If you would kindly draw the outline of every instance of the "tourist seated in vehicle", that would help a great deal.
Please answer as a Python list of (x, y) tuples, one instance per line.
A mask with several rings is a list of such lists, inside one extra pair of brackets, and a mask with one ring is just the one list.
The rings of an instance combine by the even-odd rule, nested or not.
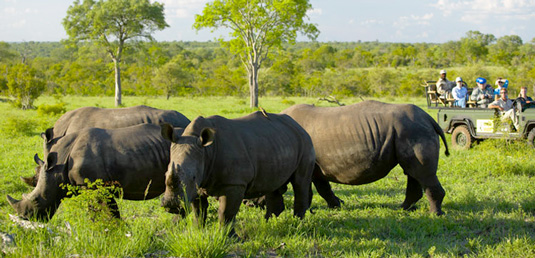
[(527, 96), (527, 87), (523, 86), (520, 89), (520, 93), (517, 99), (515, 100), (521, 105), (522, 109), (522, 111), (526, 109), (527, 108), (533, 108), (535, 107), (535, 103), (531, 97)]
[(447, 75), (446, 70), (441, 70), (440, 73), (440, 77), (436, 83), (437, 91), (437, 92), (441, 98), (446, 99), (450, 97), (452, 88), (455, 86), (455, 83), (447, 79)]
[(452, 105), (456, 106), (464, 108), (466, 107), (467, 91), (467, 87), (463, 87), (463, 81), (461, 77), (457, 77), (456, 80), (456, 85), (457, 86), (452, 89), (452, 95), (455, 100), (454, 104)]
[(506, 79), (504, 79), (500, 77), (496, 80), (495, 85), (498, 87), (494, 89), (495, 100), (499, 99), (500, 97), (500, 92), (501, 88), (508, 88), (509, 81)]
[(478, 107), (486, 108), (488, 104), (492, 102), (494, 99), (494, 91), (492, 87), (485, 82), (487, 82), (485, 78), (480, 77), (476, 79), (477, 86), (472, 92), (470, 99), (471, 100), (475, 101)]
[(500, 109), (502, 115), (501, 119), (502, 121), (506, 121), (510, 120), (512, 121), (515, 128), (516, 129), (518, 129), (518, 120), (516, 117), (515, 109), (513, 107), (513, 101), (508, 98), (508, 93), (507, 88), (502, 88), (500, 92), (500, 98), (497, 100), (488, 105), (488, 108)]

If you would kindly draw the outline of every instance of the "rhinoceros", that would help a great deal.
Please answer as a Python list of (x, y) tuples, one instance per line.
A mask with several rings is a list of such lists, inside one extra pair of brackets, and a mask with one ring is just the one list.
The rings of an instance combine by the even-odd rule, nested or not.
[(282, 194), (285, 192), (288, 181), (292, 184), (295, 195), (294, 204), (294, 215), (303, 218), (310, 204), (311, 192), (311, 177), (315, 162), (314, 149), (310, 138), (303, 128), (287, 115), (256, 112), (238, 119), (227, 119), (221, 116), (199, 117), (193, 120), (179, 137), (173, 137), (169, 126), (162, 125), (162, 136), (172, 141), (170, 162), (166, 176), (166, 189), (162, 198), (162, 205), (170, 212), (177, 213), (182, 209), (181, 200), (191, 204), (197, 218), (200, 213), (205, 216), (208, 203), (207, 196), (219, 197), (219, 221), (223, 224), (233, 221), (244, 198), (253, 198), (266, 195), (266, 220), (273, 215), (278, 216), (284, 209)]
[[(66, 189), (62, 188), (59, 184), (83, 185), (86, 178), (92, 181), (101, 179), (105, 182), (118, 183), (122, 190), (124, 199), (133, 200), (143, 200), (158, 197), (165, 189), (165, 175), (169, 161), (171, 143), (162, 137), (160, 125), (152, 124), (143, 124), (124, 128), (110, 129), (90, 128), (68, 134), (57, 139), (57, 143), (53, 145), (44, 162), (35, 155), (35, 160), (41, 168), (37, 185), (30, 194), (24, 195), (22, 200), (17, 200), (8, 195), (7, 199), (19, 216), (26, 218), (35, 218), (41, 220), (46, 220), (53, 216), (61, 202), (62, 198), (66, 197)], [(179, 136), (184, 128), (176, 128), (172, 132)], [(116, 208), (115, 200), (110, 200), (110, 208)], [(118, 210), (111, 210), (116, 217), (120, 216)]]
[[(56, 139), (70, 133), (79, 131), (86, 128), (101, 128), (106, 129), (121, 128), (146, 123), (155, 124), (168, 123), (175, 127), (185, 128), (189, 124), (190, 120), (182, 114), (173, 110), (166, 110), (158, 109), (142, 105), (133, 107), (123, 108), (109, 109), (93, 107), (84, 107), (73, 110), (66, 113), (57, 120), (53, 127), (46, 130), (41, 136), (44, 141), (44, 156), (46, 157)], [(21, 177), (22, 181), (31, 186), (35, 187), (39, 176), (40, 167), (37, 165), (35, 175), (31, 177)]]
[(331, 188), (329, 182), (351, 185), (358, 185), (370, 183), (385, 177), (398, 163), (408, 178), (405, 201), (400, 205), (404, 210), (414, 209), (414, 204), (423, 196), (422, 187), (425, 191), (429, 202), (431, 211), (439, 215), (443, 214), (441, 207), (445, 192), (436, 175), (438, 165), (440, 144), (438, 135), (444, 143), (446, 156), (450, 154), (446, 143), (444, 133), (431, 116), (417, 106), (409, 104), (389, 104), (376, 101), (365, 101), (353, 105), (336, 107), (316, 107), (312, 105), (302, 104), (292, 106), (281, 112), (288, 115), (298, 122), (311, 136), (316, 153), (316, 166), (313, 176), (313, 182), (318, 192), (327, 202), (331, 208), (340, 206), (340, 199), (336, 197)]

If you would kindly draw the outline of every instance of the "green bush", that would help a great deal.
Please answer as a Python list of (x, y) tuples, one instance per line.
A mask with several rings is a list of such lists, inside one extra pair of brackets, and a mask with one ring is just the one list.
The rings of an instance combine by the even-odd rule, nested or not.
[(30, 136), (34, 131), (37, 126), (37, 122), (31, 119), (26, 118), (17, 116), (6, 116), (4, 121), (1, 125), (1, 129), (4, 134), (11, 136), (23, 135)]
[(91, 182), (87, 179), (85, 179), (85, 185), (83, 186), (64, 185), (63, 187), (67, 190), (67, 195), (72, 197), (64, 200), (63, 206), (67, 216), (77, 221), (81, 220), (92, 221), (92, 225), (97, 229), (101, 229), (108, 228), (112, 225), (116, 225), (116, 223), (109, 224), (109, 220), (113, 217), (112, 210), (106, 204), (114, 198), (121, 195), (121, 189), (118, 184), (110, 183), (106, 183), (99, 179), (94, 182)]
[(57, 115), (62, 114), (66, 112), (66, 103), (60, 102), (60, 103), (49, 105), (47, 104), (39, 105), (37, 109), (37, 113), (40, 115)]

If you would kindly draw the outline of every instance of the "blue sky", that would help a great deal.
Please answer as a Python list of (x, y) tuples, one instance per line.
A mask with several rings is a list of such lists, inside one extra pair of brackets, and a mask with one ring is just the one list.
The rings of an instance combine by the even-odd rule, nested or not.
[[(509, 35), (519, 35), (526, 43), (535, 38), (535, 0), (415, 0), (411, 1), (391, 0), (309, 0), (314, 8), (308, 14), (311, 22), (317, 25), (320, 31), (319, 41), (357, 41), (406, 42), (412, 43), (421, 42), (443, 43), (452, 40), (458, 40), (470, 30), (475, 30), (498, 37)], [(73, 0), (0, 0), (0, 41), (14, 42), (29, 41), (58, 41), (67, 37), (61, 22)], [(208, 0), (160, 0), (165, 6), (166, 20), (170, 27), (154, 34), (157, 41), (202, 41), (213, 40), (223, 32), (211, 33), (208, 29), (196, 32), (192, 28), (195, 15), (201, 12)]]

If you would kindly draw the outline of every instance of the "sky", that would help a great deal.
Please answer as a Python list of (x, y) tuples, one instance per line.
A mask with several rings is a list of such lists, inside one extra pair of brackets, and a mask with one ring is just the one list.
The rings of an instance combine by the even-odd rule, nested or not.
[[(313, 9), (308, 12), (309, 23), (315, 24), (320, 31), (317, 41), (324, 42), (334, 41), (341, 42), (370, 41), (410, 43), (441, 43), (460, 40), (470, 30), (493, 35), (497, 38), (508, 35), (519, 35), (525, 43), (535, 39), (535, 0), (309, 0)], [(68, 8), (75, 0), (0, 0), (0, 41), (11, 42), (50, 41), (59, 41), (67, 38), (62, 22)], [(152, 35), (158, 41), (209, 41), (228, 34), (228, 32), (220, 31), (211, 32), (208, 28), (197, 32), (192, 27), (195, 15), (201, 13), (208, 0), (156, 0), (164, 4), (166, 21), (171, 26)], [(307, 41), (307, 38), (300, 36), (298, 41)]]

